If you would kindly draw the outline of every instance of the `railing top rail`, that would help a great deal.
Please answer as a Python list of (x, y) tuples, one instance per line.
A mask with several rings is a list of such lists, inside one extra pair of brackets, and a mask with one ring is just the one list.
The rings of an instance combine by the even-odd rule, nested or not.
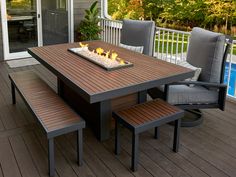
[(102, 18), (99, 19), (105, 23), (107, 24), (105, 25), (113, 28), (122, 29), (122, 23), (123, 25), (122, 21), (108, 19)]
[[(172, 29), (160, 27), (156, 26), (157, 32), (158, 34), (158, 30), (161, 30), (171, 32), (184, 34), (189, 35), (191, 34), (191, 32), (187, 32), (179, 30)], [(103, 17), (99, 18), (102, 20), (111, 22), (116, 23), (122, 24), (122, 22), (123, 21), (110, 19), (106, 18), (101, 18)], [(233, 44), (236, 44), (236, 40), (233, 40)]]
[(122, 23), (122, 21), (118, 20), (109, 19), (105, 18), (100, 18), (101, 20), (113, 22)]
[[(178, 30), (171, 29), (159, 27), (156, 27), (157, 32), (158, 34), (158, 30), (160, 30), (172, 32), (178, 33), (185, 34), (189, 35), (190, 33), (191, 32), (186, 32)], [(105, 18), (99, 18), (102, 20), (107, 21), (113, 23), (117, 23), (122, 24), (122, 21), (118, 20), (114, 20)], [(113, 26), (113, 24), (110, 24), (110, 26)]]
[(192, 33), (190, 32), (188, 32), (177, 30), (166, 28), (160, 27), (156, 27), (157, 31), (158, 34), (158, 30), (166, 31), (171, 32), (184, 34), (189, 35)]

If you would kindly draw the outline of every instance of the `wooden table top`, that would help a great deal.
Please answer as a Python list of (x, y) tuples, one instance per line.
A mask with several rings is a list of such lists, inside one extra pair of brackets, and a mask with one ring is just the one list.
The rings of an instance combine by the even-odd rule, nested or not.
[(51, 45), (53, 46), (36, 47), (28, 49), (28, 52), (41, 63), (66, 83), (90, 103), (98, 102), (142, 91), (161, 85), (186, 79), (193, 76), (194, 72), (189, 69), (144, 55), (100, 41), (92, 41), (88, 42), (90, 49), (96, 49), (97, 47), (101, 47), (106, 50), (114, 50), (122, 58), (133, 63), (134, 67), (120, 69), (113, 71), (107, 71), (100, 67), (68, 51), (69, 48), (78, 47), (78, 43), (67, 44)]

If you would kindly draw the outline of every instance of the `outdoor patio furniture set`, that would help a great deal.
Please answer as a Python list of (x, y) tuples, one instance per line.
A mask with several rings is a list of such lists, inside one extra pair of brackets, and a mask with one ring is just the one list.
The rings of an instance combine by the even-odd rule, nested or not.
[[(132, 133), (132, 170), (136, 172), (138, 165), (138, 154), (139, 134), (150, 129), (155, 129), (155, 138), (157, 139), (159, 135), (158, 127), (164, 124), (169, 123), (174, 121), (174, 136), (173, 151), (178, 153), (179, 143), (179, 136), (181, 123), (181, 119), (184, 115), (183, 109), (216, 108), (224, 109), (224, 105), (226, 93), (226, 87), (222, 82), (222, 75), (226, 57), (230, 44), (225, 47), (225, 41), (229, 42), (224, 35), (214, 33), (198, 28), (193, 30), (187, 57), (187, 61), (191, 64), (202, 69), (199, 79), (189, 81), (182, 81), (193, 77), (196, 72), (188, 68), (152, 58), (153, 52), (155, 33), (155, 26), (154, 22), (146, 21), (140, 21), (124, 20), (121, 41), (122, 47), (115, 46), (101, 41), (91, 41), (87, 42), (91, 50), (101, 47), (105, 50), (116, 51), (120, 57), (132, 63), (132, 67), (120, 69), (112, 71), (107, 71), (100, 67), (68, 51), (69, 48), (78, 47), (78, 43), (70, 44), (64, 44), (41, 47), (31, 48), (27, 51), (44, 66), (57, 76), (58, 82), (58, 92), (57, 94), (41, 79), (32, 71), (28, 71), (8, 74), (12, 85), (12, 103), (16, 104), (15, 89), (17, 90), (46, 133), (48, 140), (48, 146), (49, 172), (50, 176), (54, 176), (54, 138), (70, 132), (77, 131), (77, 136), (78, 164), (82, 166), (82, 156), (83, 152), (82, 147), (83, 140), (82, 131), (85, 126), (85, 120), (100, 141), (109, 139), (111, 127), (111, 117), (115, 118), (115, 154), (121, 153), (120, 140), (120, 124), (129, 129)], [(126, 96), (131, 94), (135, 95), (135, 104), (126, 105)], [(142, 47), (142, 54), (125, 49), (123, 47), (131, 49), (137, 47)], [(147, 102), (147, 94), (149, 93), (153, 100)], [(194, 92), (197, 92), (197, 102), (193, 104), (192, 100), (196, 100)], [(121, 103), (117, 104), (117, 98), (123, 97)], [(201, 43), (200, 51), (198, 51), (198, 47)], [(164, 100), (160, 99), (161, 95)], [(201, 59), (197, 59), (199, 55)]]

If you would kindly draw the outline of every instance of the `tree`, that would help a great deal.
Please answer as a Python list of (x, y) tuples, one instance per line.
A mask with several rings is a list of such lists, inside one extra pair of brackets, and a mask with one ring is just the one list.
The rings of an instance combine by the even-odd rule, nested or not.
[(205, 20), (205, 23), (213, 23), (217, 25), (225, 24), (225, 32), (227, 32), (229, 20), (230, 21), (232, 26), (232, 22), (235, 17), (236, 13), (236, 2), (231, 0), (206, 0), (206, 3), (208, 7), (208, 15)]
[(154, 20), (158, 19), (159, 18), (161, 13), (164, 11), (166, 2), (165, 0), (143, 0), (144, 17), (145, 19)]
[(111, 14), (112, 18), (118, 20), (126, 18), (131, 19), (144, 19), (144, 11), (142, 7), (143, 1), (141, 0), (119, 0), (121, 1), (114, 0), (110, 0), (108, 4), (109, 6), (109, 14)]
[(124, 19), (122, 18), (138, 19), (153, 20), (159, 25), (165, 26), (165, 24), (168, 24), (168, 27), (180, 27), (191, 28), (195, 26), (199, 26), (211, 29), (215, 26), (220, 27), (225, 27), (225, 34), (230, 27), (236, 25), (236, 0), (109, 0), (109, 11), (114, 19)]
[[(109, 13), (112, 16), (112, 19), (119, 20), (124, 19), (126, 14), (127, 14), (127, 8), (129, 1), (130, 0), (109, 0), (108, 7), (109, 5)], [(114, 12), (112, 13), (110, 13), (110, 12)]]
[(204, 2), (204, 0), (176, 0), (172, 2), (164, 9), (164, 11), (161, 15), (161, 17), (170, 23), (174, 23), (179, 25), (190, 26), (190, 27), (197, 26), (201, 26), (200, 24), (204, 21), (205, 17), (205, 10), (206, 6)]
[(143, 2), (142, 0), (130, 0), (129, 3), (129, 5), (127, 7), (127, 15), (126, 13), (125, 18), (132, 19), (144, 19), (144, 15)]

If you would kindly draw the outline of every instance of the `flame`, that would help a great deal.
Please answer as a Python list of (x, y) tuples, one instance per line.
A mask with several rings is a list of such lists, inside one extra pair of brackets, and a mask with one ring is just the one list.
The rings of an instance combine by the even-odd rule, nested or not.
[(111, 54), (111, 59), (114, 60), (116, 60), (118, 56), (118, 54), (114, 52)]
[(107, 53), (106, 51), (106, 56), (104, 57), (109, 58), (110, 52), (109, 50)]
[(88, 47), (88, 44), (84, 44), (81, 42), (79, 42), (80, 47), (84, 48), (82, 47)]
[(123, 65), (125, 64), (125, 61), (122, 59), (120, 59), (120, 64)]
[(98, 55), (101, 55), (105, 52), (104, 51), (102, 48), (98, 48), (97, 47), (96, 52)]
[[(117, 62), (121, 65), (123, 65), (127, 64), (124, 59), (118, 57), (118, 55), (115, 51), (114, 53), (113, 50), (110, 50), (105, 52), (103, 48), (99, 47), (94, 50), (91, 50), (90, 52), (103, 57), (99, 58), (101, 59), (110, 59), (112, 61)], [(84, 47), (88, 47), (88, 44), (84, 44), (80, 42), (79, 44), (82, 48)]]

